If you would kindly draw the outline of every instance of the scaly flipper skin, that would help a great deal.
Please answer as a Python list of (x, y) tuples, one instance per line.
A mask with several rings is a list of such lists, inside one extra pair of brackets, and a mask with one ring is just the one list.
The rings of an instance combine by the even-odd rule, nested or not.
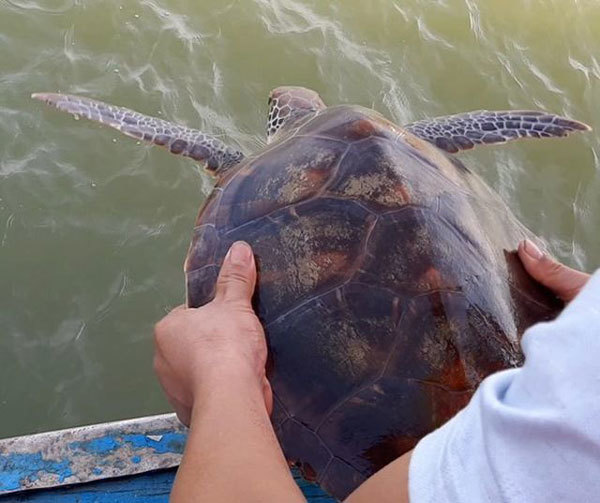
[(31, 96), (37, 99), (66, 112), (105, 124), (120, 131), (125, 135), (167, 148), (172, 153), (189, 157), (201, 163), (205, 163), (208, 170), (213, 173), (219, 175), (229, 168), (239, 163), (244, 157), (243, 153), (229, 147), (216, 138), (194, 129), (174, 124), (164, 120), (144, 115), (126, 108), (114, 106), (98, 101), (84, 97), (51, 93), (38, 93)]
[(589, 125), (559, 116), (538, 111), (493, 111), (481, 110), (472, 112), (423, 120), (406, 125), (404, 129), (450, 153), (471, 149), (476, 145), (486, 145), (504, 143), (508, 141), (523, 138), (539, 138), (564, 137), (573, 132), (591, 130)]

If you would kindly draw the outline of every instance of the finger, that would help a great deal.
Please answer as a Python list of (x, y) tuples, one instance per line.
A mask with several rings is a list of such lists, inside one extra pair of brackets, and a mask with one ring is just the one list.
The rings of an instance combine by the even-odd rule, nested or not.
[(216, 286), (216, 294), (215, 299), (230, 302), (240, 302), (249, 305), (255, 288), (256, 278), (256, 269), (252, 249), (247, 243), (239, 241), (233, 244), (226, 256), (222, 265)]
[(525, 268), (530, 275), (539, 282), (551, 290), (559, 297), (567, 302), (571, 301), (579, 292), (589, 279), (590, 275), (570, 268), (558, 262), (548, 255), (544, 253), (530, 240), (525, 240), (519, 244), (518, 253), (521, 260)]

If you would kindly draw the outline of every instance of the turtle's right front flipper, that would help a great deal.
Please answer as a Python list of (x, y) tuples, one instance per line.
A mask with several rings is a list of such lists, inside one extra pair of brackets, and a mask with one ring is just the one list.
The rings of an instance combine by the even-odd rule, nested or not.
[(225, 170), (241, 161), (244, 157), (243, 153), (229, 147), (216, 138), (194, 129), (174, 124), (158, 118), (150, 117), (122, 107), (113, 106), (102, 102), (83, 97), (51, 93), (38, 93), (31, 96), (63, 111), (105, 124), (124, 133), (125, 135), (168, 148), (172, 153), (189, 157), (197, 161), (205, 164), (208, 170), (216, 174), (220, 174)]

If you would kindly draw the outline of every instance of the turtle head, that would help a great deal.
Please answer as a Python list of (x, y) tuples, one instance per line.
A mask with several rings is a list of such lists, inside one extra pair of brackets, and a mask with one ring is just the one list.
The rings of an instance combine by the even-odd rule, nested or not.
[(291, 131), (296, 127), (309, 118), (317, 114), (317, 112), (326, 108), (326, 106), (316, 91), (301, 87), (283, 86), (275, 89), (270, 93), (268, 101), (269, 107), (269, 111), (267, 127), (267, 143), (272, 143), (276, 138), (280, 138)]

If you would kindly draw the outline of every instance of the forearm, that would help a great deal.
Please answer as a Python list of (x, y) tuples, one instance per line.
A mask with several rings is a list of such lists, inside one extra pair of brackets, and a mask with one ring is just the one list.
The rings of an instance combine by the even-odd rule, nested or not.
[(369, 478), (348, 497), (345, 503), (409, 503), (408, 484), (408, 473), (412, 450), (402, 456), (379, 471)]
[(176, 480), (171, 499), (172, 503), (186, 503), (196, 501), (209, 501), (213, 503), (238, 501), (246, 503), (265, 502), (299, 503), (305, 501), (291, 475), (274, 433), (265, 407), (261, 389), (256, 383), (249, 384), (248, 380), (239, 379), (221, 386), (211, 386), (204, 395), (204, 399), (194, 407), (187, 446)]

